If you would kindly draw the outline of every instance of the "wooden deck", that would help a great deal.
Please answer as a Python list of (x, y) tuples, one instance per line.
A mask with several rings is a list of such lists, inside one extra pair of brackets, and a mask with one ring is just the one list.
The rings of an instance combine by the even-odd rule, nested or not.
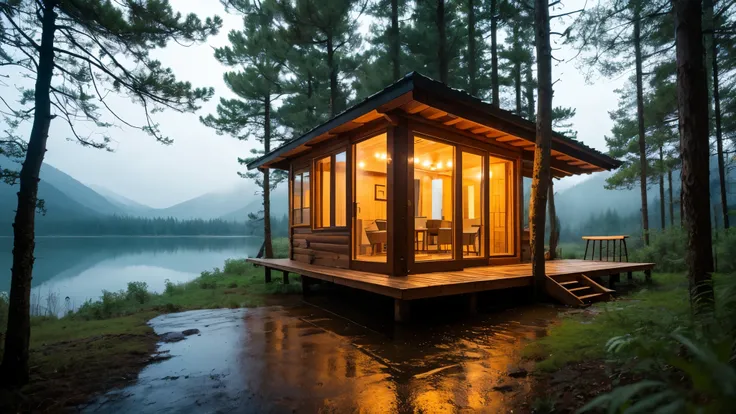
[[(477, 267), (467, 268), (461, 271), (416, 274), (400, 277), (394, 277), (373, 273), (314, 265), (287, 259), (260, 259), (250, 258), (246, 261), (272, 269), (293, 273), (387, 296), (401, 300), (410, 300), (462, 294), (517, 287), (530, 286), (532, 282), (532, 268), (530, 263), (510, 265)], [(558, 279), (567, 276), (583, 274), (588, 277), (611, 275), (639, 271), (649, 272), (654, 267), (654, 263), (638, 263), (579, 260), (556, 260), (545, 263), (547, 276)]]

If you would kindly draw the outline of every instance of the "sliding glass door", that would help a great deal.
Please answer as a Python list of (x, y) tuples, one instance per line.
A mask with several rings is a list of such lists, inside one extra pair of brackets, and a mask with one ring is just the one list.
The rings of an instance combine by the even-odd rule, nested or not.
[(387, 148), (387, 135), (384, 133), (355, 144), (353, 148), (354, 179), (353, 186), (353, 236), (353, 260), (362, 262), (387, 263), (387, 252), (390, 247), (388, 243), (387, 202), (388, 186), (392, 184), (387, 181), (387, 164), (389, 160)]

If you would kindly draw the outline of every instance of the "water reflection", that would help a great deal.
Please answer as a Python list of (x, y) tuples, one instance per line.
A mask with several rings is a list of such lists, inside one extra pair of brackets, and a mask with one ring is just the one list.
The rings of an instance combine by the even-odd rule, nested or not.
[[(90, 411), (104, 407), (104, 411), (153, 413), (172, 412), (358, 412), (364, 413), (417, 412), (436, 413), (466, 411), (498, 413), (507, 411), (506, 399), (530, 386), (525, 379), (512, 379), (507, 376), (508, 369), (517, 365), (524, 340), (542, 334), (556, 311), (552, 308), (524, 308), (446, 323), (426, 323), (395, 328), (395, 334), (390, 336), (311, 304), (241, 310), (198, 311), (160, 317), (151, 322), (158, 333), (196, 327), (203, 333), (178, 343), (162, 345), (162, 349), (171, 353), (174, 358), (144, 369), (136, 385), (109, 394), (89, 407)], [(511, 393), (502, 393), (493, 387), (510, 385)]]
[[(89, 298), (99, 297), (103, 289), (110, 290), (124, 289), (129, 281), (145, 281), (153, 291), (161, 291), (164, 287), (164, 281), (180, 282), (189, 280), (199, 275), (201, 271), (223, 266), (224, 259), (255, 255), (260, 245), (259, 238), (239, 237), (37, 237), (33, 278), (33, 296), (46, 297), (49, 292), (58, 294), (62, 298), (69, 296), (71, 301), (77, 306)], [(0, 291), (9, 291), (12, 263), (12, 238), (0, 238)]]

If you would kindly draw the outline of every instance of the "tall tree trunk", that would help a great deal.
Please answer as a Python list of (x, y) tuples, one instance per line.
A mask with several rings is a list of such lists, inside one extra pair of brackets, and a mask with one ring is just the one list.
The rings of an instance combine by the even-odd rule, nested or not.
[(448, 71), (449, 65), (447, 61), (446, 40), (445, 13), (445, 0), (437, 0), (436, 17), (436, 23), (439, 40), (438, 43), (438, 68), (440, 80), (442, 83), (447, 84), (448, 80)]
[[(263, 168), (263, 199), (264, 215), (263, 219), (264, 227), (264, 258), (274, 258), (272, 243), (270, 197), (270, 173), (268, 168)], [(266, 154), (270, 152), (271, 128), (271, 99), (270, 94), (265, 96), (264, 115), (264, 150)]]
[(646, 151), (645, 130), (644, 115), (643, 82), (642, 59), (641, 48), (640, 25), (639, 9), (637, 8), (635, 12), (634, 23), (634, 42), (636, 69), (636, 86), (637, 108), (638, 136), (638, 143), (640, 163), (640, 181), (642, 225), (645, 245), (649, 245), (649, 224), (648, 211), (647, 188), (647, 168)]
[[(659, 183), (660, 205), (660, 215), (661, 229), (665, 231), (666, 223), (666, 218), (665, 205), (666, 201), (665, 199), (664, 178), (664, 173), (660, 171), (659, 176)], [(664, 168), (663, 149), (661, 145), (659, 148), (659, 154), (660, 168)]]
[(478, 91), (477, 84), (476, 42), (475, 33), (476, 32), (475, 9), (474, 0), (468, 0), (468, 56), (469, 94), (476, 97)]
[(51, 113), (50, 86), (53, 76), (55, 23), (57, 16), (54, 10), (58, 2), (49, 0), (44, 2), (41, 39), (34, 93), (35, 108), (34, 119), (25, 157), (20, 174), (20, 188), (17, 194), (18, 200), (14, 224), (14, 243), (7, 325), (3, 358), (0, 368), (0, 383), (12, 387), (18, 387), (27, 383), (29, 378), (30, 310), (30, 294), (34, 261), (35, 235), (35, 214), (40, 170), (44, 159), (50, 124), (53, 117)]
[(526, 65), (525, 72), (526, 92), (525, 94), (527, 106), (527, 119), (533, 121), (535, 117), (535, 100), (534, 93), (532, 68), (531, 64)]
[(535, 297), (540, 298), (544, 295), (546, 280), (544, 256), (544, 239), (546, 216), (545, 212), (550, 174), (550, 167), (552, 128), (552, 85), (549, 7), (548, 0), (535, 0), (535, 29), (537, 60), (538, 86), (538, 102), (536, 136), (536, 145), (534, 153), (533, 173), (530, 197), (529, 219), (530, 225), (530, 238)]
[(720, 197), (721, 203), (724, 229), (728, 229), (730, 226), (728, 213), (727, 190), (726, 192), (727, 178), (725, 171), (725, 166), (723, 148), (722, 125), (720, 101), (718, 57), (718, 51), (717, 38), (713, 35), (712, 44), (712, 56), (713, 96), (715, 107), (714, 113), (715, 117), (715, 126), (717, 149), (717, 153), (719, 180)]
[(393, 74), (393, 82), (401, 77), (400, 67), (400, 44), (399, 29), (398, 6), (398, 0), (391, 0), (391, 27), (390, 50)]
[(669, 203), (670, 225), (673, 229), (675, 225), (674, 208), (673, 192), (672, 183), (672, 171), (669, 167), (667, 173), (668, 181)]
[(514, 73), (515, 93), (515, 97), (516, 115), (522, 116), (522, 102), (521, 95), (522, 97), (521, 91), (522, 87), (521, 82), (521, 62), (515, 62), (513, 71)]
[(681, 176), (688, 249), (686, 258), (690, 288), (691, 302), (695, 314), (712, 311), (714, 299), (711, 274), (713, 267), (710, 209), (709, 172), (708, 101), (708, 97), (702, 33), (702, 10), (700, 1), (673, 0), (674, 7), (678, 102), (682, 165)]
[(556, 255), (559, 239), (559, 233), (560, 229), (558, 227), (555, 205), (553, 179), (550, 179), (548, 191), (548, 207), (550, 224), (549, 247), (549, 259), (553, 260), (557, 258)]
[(334, 55), (335, 53), (332, 36), (327, 37), (327, 63), (329, 71), (330, 83), (330, 119), (342, 110), (338, 107), (339, 92), (338, 89), (338, 75)]
[(497, 0), (490, 0), (491, 18), (491, 78), (492, 100), (492, 104), (496, 107), (500, 107), (499, 88), (498, 63), (497, 29), (498, 11)]

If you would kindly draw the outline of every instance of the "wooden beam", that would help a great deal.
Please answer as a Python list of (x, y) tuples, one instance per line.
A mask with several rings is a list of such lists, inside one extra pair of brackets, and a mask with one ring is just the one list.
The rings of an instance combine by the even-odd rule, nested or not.
[(463, 121), (463, 119), (458, 117), (453, 116), (453, 117), (454, 118), (444, 122), (443, 124), (449, 126), (454, 125)]
[(589, 163), (582, 161), (571, 161), (573, 162), (568, 162), (569, 165), (579, 166), (586, 165)]
[(395, 114), (389, 113), (382, 113), (381, 115), (393, 126), (397, 126), (399, 123), (399, 116)]
[(535, 144), (527, 141), (525, 140), (520, 140), (511, 142), (510, 141), (510, 145), (517, 147), (531, 147), (535, 146)]
[(463, 118), (462, 122), (459, 123), (455, 125), (454, 124), (455, 128), (462, 130), (466, 130), (471, 128), (477, 125), (476, 123), (471, 121), (465, 120)]
[(475, 134), (477, 134), (487, 132), (491, 130), (492, 128), (484, 126), (482, 126), (480, 127), (471, 129), (470, 133), (471, 132)]
[(417, 101), (411, 101), (401, 106), (403, 110), (410, 114), (415, 114), (420, 112), (430, 107), (429, 106), (429, 105), (424, 104)]
[(510, 135), (506, 135), (496, 138), (497, 141), (502, 142), (508, 142), (519, 141), (523, 141), (523, 139)]

